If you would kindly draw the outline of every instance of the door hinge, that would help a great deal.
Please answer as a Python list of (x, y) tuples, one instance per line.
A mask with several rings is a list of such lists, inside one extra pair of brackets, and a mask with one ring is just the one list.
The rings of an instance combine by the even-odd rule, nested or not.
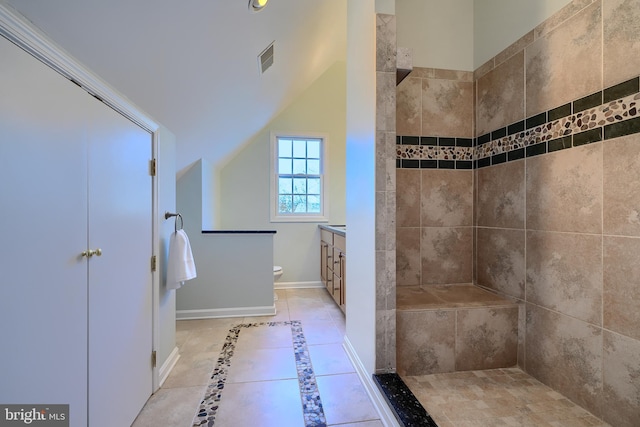
[(152, 358), (151, 356), (152, 362), (152, 366), (154, 369), (157, 365), (157, 353), (156, 351), (152, 351)]
[(151, 271), (154, 272), (157, 270), (157, 256), (155, 255), (154, 254), (151, 258)]
[(157, 163), (156, 159), (152, 159), (151, 161), (150, 159), (150, 175), (152, 176), (156, 176), (157, 172)]

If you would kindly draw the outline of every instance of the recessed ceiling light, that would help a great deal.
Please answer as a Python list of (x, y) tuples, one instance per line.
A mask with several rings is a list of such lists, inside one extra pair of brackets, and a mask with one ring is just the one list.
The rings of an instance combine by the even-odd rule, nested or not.
[(252, 11), (257, 12), (263, 9), (267, 4), (268, 0), (249, 0), (249, 10)]

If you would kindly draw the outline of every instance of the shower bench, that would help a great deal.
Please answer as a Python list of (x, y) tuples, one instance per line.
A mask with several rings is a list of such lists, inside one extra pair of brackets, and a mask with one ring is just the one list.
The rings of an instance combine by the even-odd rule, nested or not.
[(397, 370), (400, 375), (423, 375), (448, 372), (490, 369), (512, 367), (518, 364), (518, 347), (519, 304), (515, 302), (476, 286), (466, 285), (402, 286), (397, 288), (396, 317), (396, 340)]

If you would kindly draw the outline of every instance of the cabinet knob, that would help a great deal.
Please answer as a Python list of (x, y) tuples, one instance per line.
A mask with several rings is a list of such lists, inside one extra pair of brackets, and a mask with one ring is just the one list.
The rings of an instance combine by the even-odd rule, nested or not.
[(90, 250), (83, 251), (81, 254), (84, 258), (85, 257), (89, 258), (95, 255), (97, 256), (101, 256), (102, 254), (102, 250), (99, 248), (95, 250), (88, 249)]

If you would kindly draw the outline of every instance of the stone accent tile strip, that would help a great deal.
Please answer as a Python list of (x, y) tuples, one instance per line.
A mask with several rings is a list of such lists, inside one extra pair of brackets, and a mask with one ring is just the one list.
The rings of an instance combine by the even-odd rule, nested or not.
[[(628, 94), (639, 86), (640, 78), (636, 78), (564, 105), (478, 137), (473, 140), (463, 138), (416, 136), (397, 136), (396, 155), (396, 167), (403, 168), (476, 169), (541, 154), (591, 143), (634, 133), (640, 133), (640, 92)], [(594, 102), (601, 102), (604, 93), (604, 99), (610, 99), (613, 94), (627, 94), (621, 98), (594, 106)]]
[(210, 383), (201, 402), (197, 413), (193, 421), (193, 427), (202, 426), (213, 427), (221, 399), (237, 341), (241, 331), (247, 328), (269, 326), (267, 327), (290, 325), (291, 330), (302, 403), (305, 422), (305, 427), (326, 427), (326, 421), (321, 400), (306, 341), (300, 321), (287, 321), (283, 322), (271, 322), (240, 324), (230, 329), (212, 374)]

